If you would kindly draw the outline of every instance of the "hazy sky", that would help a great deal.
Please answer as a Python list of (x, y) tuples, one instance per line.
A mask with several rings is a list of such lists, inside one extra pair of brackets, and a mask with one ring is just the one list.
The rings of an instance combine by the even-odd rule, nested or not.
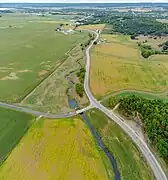
[(91, 3), (96, 2), (94, 3), (101, 2), (109, 2), (114, 3), (112, 2), (116, 3), (119, 2), (117, 3), (122, 2), (122, 3), (125, 2), (167, 2), (168, 4), (168, 0), (0, 0), (0, 3), (16, 2), (29, 2), (33, 3), (37, 2), (41, 3), (40, 2), (46, 3), (47, 1), (48, 3), (51, 2), (56, 3), (61, 2), (61, 3), (65, 2), (69, 3), (67, 2), (71, 2), (84, 3), (84, 2)]

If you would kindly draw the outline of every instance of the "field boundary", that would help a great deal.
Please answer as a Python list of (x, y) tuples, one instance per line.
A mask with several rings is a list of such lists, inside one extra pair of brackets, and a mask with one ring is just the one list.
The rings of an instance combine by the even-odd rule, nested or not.
[[(62, 59), (58, 66), (55, 67), (53, 71), (50, 71), (52, 72), (47, 75), (49, 76), (47, 76), (40, 82), (28, 93), (27, 92), (27, 96), (26, 94), (22, 99), (21, 97), (21, 101), (18, 103), (22, 104), (24, 100), (26, 100), (30, 95), (31, 97), (32, 93), (34, 93), (39, 86), (40, 88), (40, 86), (43, 82), (47, 80), (55, 73), (58, 68), (62, 66), (62, 65), (68, 58), (70, 56), (68, 54), (75, 48), (78, 46), (78, 45), (74, 47), (73, 47), (63, 55), (61, 59), (63, 58), (63, 61)], [(68, 55), (67, 56), (69, 56), (67, 57), (64, 59), (64, 56)]]
[(31, 118), (33, 119), (29, 121), (31, 121), (27, 128), (25, 130), (22, 137), (21, 137), (19, 141), (18, 139), (18, 141), (14, 146), (13, 144), (13, 149), (12, 147), (11, 151), (9, 151), (5, 158), (1, 161), (3, 162), (0, 162), (0, 167), (2, 167), (3, 166), (5, 162), (8, 158), (12, 152), (19, 144), (24, 137), (28, 132), (29, 130), (35, 122), (35, 120), (36, 122), (38, 117), (35, 117), (35, 116)]
[(168, 94), (168, 89), (164, 90), (166, 91), (158, 92), (154, 92), (145, 90), (143, 91), (144, 90), (130, 89), (120, 89), (118, 90), (117, 90), (113, 92), (111, 92), (104, 96), (100, 97), (100, 101), (103, 101), (107, 99), (111, 96), (115, 96), (123, 93), (128, 93), (126, 92), (131, 93), (142, 93), (147, 95), (156, 96), (161, 96), (166, 99), (168, 99), (168, 97), (166, 98), (165, 96), (167, 92)]

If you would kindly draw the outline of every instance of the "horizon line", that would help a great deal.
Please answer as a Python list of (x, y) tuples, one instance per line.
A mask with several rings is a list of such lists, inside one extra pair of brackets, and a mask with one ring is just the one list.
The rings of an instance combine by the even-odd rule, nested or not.
[(165, 1), (161, 2), (79, 2), (81, 3), (75, 2), (0, 2), (0, 4), (15, 4), (13, 3), (22, 4), (29, 4), (27, 3), (34, 4), (38, 4), (36, 3), (41, 4), (58, 4), (56, 3), (65, 4), (125, 4), (123, 3), (128, 4), (134, 4), (149, 3), (153, 3), (153, 4), (157, 3), (161, 3), (168, 4), (168, 2), (164, 2)]

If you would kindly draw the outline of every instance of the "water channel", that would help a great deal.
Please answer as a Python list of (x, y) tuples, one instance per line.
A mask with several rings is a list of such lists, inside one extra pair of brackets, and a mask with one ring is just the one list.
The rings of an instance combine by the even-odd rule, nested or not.
[[(104, 145), (102, 141), (102, 139), (95, 129), (93, 125), (91, 124), (89, 119), (85, 113), (82, 113), (80, 114), (82, 118), (88, 126), (90, 129), (92, 133), (92, 134), (96, 140), (96, 141), (98, 145), (107, 156), (109, 159), (113, 168), (114, 174), (114, 176), (115, 180), (120, 180), (120, 175), (117, 165), (116, 161), (114, 157), (108, 150)], [(74, 85), (75, 83), (70, 79), (70, 75), (74, 72), (72, 72), (66, 76), (67, 80), (69, 80), (70, 85), (67, 89), (66, 93), (68, 100), (69, 105), (71, 109), (75, 109), (79, 108), (77, 101), (70, 96), (69, 91)]]

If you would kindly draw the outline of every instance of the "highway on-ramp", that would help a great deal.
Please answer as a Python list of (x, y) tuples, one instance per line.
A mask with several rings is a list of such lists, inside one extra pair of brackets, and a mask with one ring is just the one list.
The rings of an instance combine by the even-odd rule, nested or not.
[(89, 46), (86, 51), (86, 61), (87, 59), (86, 66), (86, 71), (84, 84), (84, 88), (87, 95), (90, 101), (91, 105), (95, 107), (104, 113), (111, 119), (121, 127), (131, 138), (141, 151), (143, 155), (146, 159), (149, 165), (150, 165), (157, 180), (167, 180), (167, 178), (165, 174), (160, 165), (153, 154), (150, 150), (145, 142), (136, 134), (134, 130), (130, 127), (123, 121), (118, 117), (111, 111), (98, 102), (95, 98), (90, 90), (89, 85), (90, 64), (90, 51), (95, 42), (97, 41), (99, 37), (99, 33), (93, 31), (91, 31), (95, 33), (96, 37)]

